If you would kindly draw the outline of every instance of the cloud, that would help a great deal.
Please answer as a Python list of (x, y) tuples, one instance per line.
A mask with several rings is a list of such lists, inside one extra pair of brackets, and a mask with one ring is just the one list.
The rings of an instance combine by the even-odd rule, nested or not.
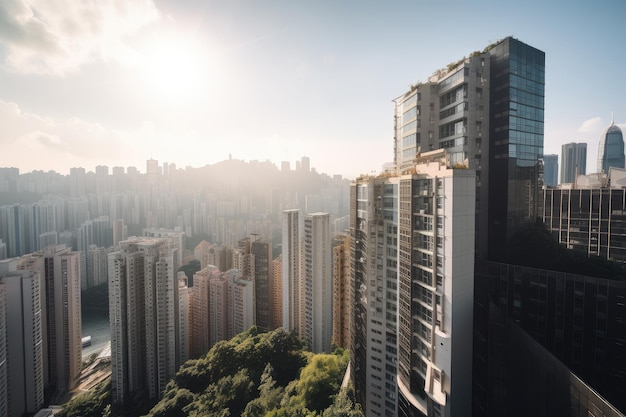
[(94, 165), (101, 163), (117, 165), (116, 161), (124, 162), (127, 158), (135, 155), (133, 147), (123, 145), (123, 136), (128, 135), (76, 118), (56, 119), (23, 112), (17, 104), (0, 100), (0, 125), (4, 127), (0, 133), (0, 147), (3, 151), (0, 157), (0, 166), (17, 166), (27, 170), (38, 169), (64, 171), (73, 166), (83, 166), (90, 163)]
[(0, 42), (4, 47), (5, 53), (2, 59), (2, 67), (10, 72), (61, 75), (77, 70), (81, 65), (98, 60), (132, 62), (136, 54), (127, 41), (142, 28), (160, 17), (159, 12), (152, 0), (108, 0), (86, 1), (64, 0), (3, 0), (0, 4)]
[(603, 128), (603, 123), (602, 118), (598, 117), (595, 117), (584, 121), (578, 129), (578, 133), (596, 133)]

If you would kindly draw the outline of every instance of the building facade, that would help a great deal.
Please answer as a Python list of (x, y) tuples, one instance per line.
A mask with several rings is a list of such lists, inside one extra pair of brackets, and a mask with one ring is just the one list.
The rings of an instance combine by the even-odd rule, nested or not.
[(347, 295), (353, 303), (353, 312), (350, 319), (352, 331), (351, 350), (351, 365), (357, 401), (362, 405), (365, 415), (397, 416), (397, 406), (398, 390), (397, 386), (398, 358), (397, 354), (398, 298), (398, 179), (385, 177), (375, 178), (366, 178), (357, 179), (351, 188), (350, 269), (351, 279), (350, 289)]
[(38, 271), (18, 271), (15, 259), (0, 260), (0, 315), (6, 319), (0, 326), (4, 333), (0, 335), (0, 343), (4, 343), (0, 350), (0, 357), (4, 355), (4, 362), (0, 363), (0, 410), (4, 410), (7, 416), (16, 417), (37, 412), (44, 405), (44, 360), (40, 292), (40, 279)]
[(179, 243), (173, 237), (143, 237), (120, 242), (120, 250), (109, 254), (109, 299), (111, 338), (112, 384), (113, 402), (123, 404), (136, 395), (142, 396), (152, 401), (159, 399), (167, 383), (174, 375), (180, 365), (179, 320), (179, 285), (176, 273), (179, 266), (177, 250)]
[[(586, 175), (587, 145), (586, 143), (570, 143), (562, 145), (561, 160), (561, 179), (560, 183), (574, 183), (578, 175)], [(546, 182), (545, 185), (549, 185)]]
[(300, 211), (295, 209), (283, 211), (282, 229), (282, 326), (286, 331), (298, 330), (300, 326), (300, 217)]
[(40, 298), (41, 302), (44, 361), (44, 383), (50, 394), (62, 394), (75, 388), (82, 366), (81, 284), (80, 271), (81, 253), (70, 249), (63, 245), (49, 247), (43, 251), (36, 252), (19, 258), (17, 265), (18, 269), (36, 272), (40, 275)]
[(450, 169), (442, 161), (416, 167), (417, 172), (425, 174), (399, 179), (398, 244), (398, 382), (400, 415), (412, 415), (416, 411), (429, 415), (455, 415), (471, 409), (471, 393), (468, 389), (472, 380), (472, 352), (473, 290), (475, 215), (472, 203), (475, 199), (475, 174), (473, 170)]
[(595, 188), (576, 189), (558, 188), (544, 190), (544, 206), (543, 221), (545, 225), (559, 243), (570, 249), (576, 250), (588, 256), (598, 256), (605, 259), (626, 262), (626, 190), (622, 188), (594, 187)]
[(340, 235), (335, 237), (336, 244), (333, 248), (333, 254), (332, 258), (333, 266), (333, 328), (332, 345), (346, 349), (349, 349), (350, 345), (351, 325), (351, 317), (352, 307), (354, 303), (351, 297), (350, 284), (350, 239), (349, 235)]
[(544, 155), (544, 175), (543, 179), (544, 185), (551, 187), (557, 186), (558, 182), (558, 177), (559, 173), (558, 168), (558, 155), (554, 154), (550, 154), (548, 155)]
[(301, 281), (301, 330), (311, 350), (316, 353), (330, 353), (332, 334), (333, 297), (332, 292), (333, 287), (332, 278), (332, 238), (330, 230), (330, 217), (328, 213), (317, 212), (308, 214), (304, 217), (303, 262)]

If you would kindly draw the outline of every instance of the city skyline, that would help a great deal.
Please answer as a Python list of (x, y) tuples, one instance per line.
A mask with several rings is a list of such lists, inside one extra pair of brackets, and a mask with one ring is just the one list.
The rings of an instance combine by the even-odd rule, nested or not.
[[(144, 0), (122, 5), (112, 1), (86, 5), (69, 2), (62, 7), (40, 1), (14, 0), (0, 5), (0, 86), (0, 121), (5, 128), (0, 139), (3, 151), (0, 166), (16, 166), (22, 173), (38, 169), (68, 173), (71, 167), (81, 166), (91, 171), (96, 165), (145, 167), (147, 158), (174, 163), (179, 167), (208, 165), (231, 157), (246, 160), (296, 161), (307, 154), (318, 171), (350, 177), (380, 169), (383, 162), (394, 159), (388, 147), (394, 128), (387, 115), (392, 111), (394, 94), (412, 84), (427, 81), (434, 67), (460, 59), (475, 48), (511, 36), (537, 46), (551, 58), (546, 66), (545, 154), (560, 153), (560, 145), (574, 141), (588, 143), (588, 161), (595, 161), (600, 135), (615, 114), (616, 125), (626, 129), (626, 109), (622, 101), (626, 87), (617, 81), (602, 89), (580, 81), (600, 75), (604, 80), (619, 80), (625, 59), (618, 51), (621, 27), (619, 17), (626, 6), (616, 1), (605, 1), (600, 7), (574, 3), (564, 12), (562, 6), (533, 2), (522, 10), (488, 0), (477, 5), (454, 1), (438, 4), (398, 1), (391, 4), (292, 4), (280, 0), (269, 7), (244, 0), (220, 4)], [(421, 16), (446, 16), (453, 10), (473, 27), (461, 24), (438, 28), (443, 20), (417, 18)], [(356, 145), (360, 146), (359, 158), (345, 158)], [(562, 45), (576, 45), (576, 52)], [(428, 33), (438, 33), (435, 41)]]

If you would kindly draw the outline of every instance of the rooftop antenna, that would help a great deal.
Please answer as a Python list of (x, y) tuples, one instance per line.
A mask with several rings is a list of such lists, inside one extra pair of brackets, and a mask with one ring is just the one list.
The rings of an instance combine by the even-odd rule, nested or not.
[(614, 125), (614, 112), (612, 112), (611, 126)]

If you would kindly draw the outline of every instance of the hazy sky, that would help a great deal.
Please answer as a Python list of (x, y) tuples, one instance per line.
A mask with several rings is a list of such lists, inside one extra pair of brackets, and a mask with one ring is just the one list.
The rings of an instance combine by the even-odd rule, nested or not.
[(145, 173), (145, 159), (199, 167), (231, 157), (246, 160), (294, 161), (307, 154), (318, 171), (352, 177), (378, 169), (393, 158), (393, 99), (405, 92), (410, 84), (426, 80), (435, 70), (509, 35), (546, 52), (545, 153), (560, 153), (562, 143), (588, 142), (588, 172), (595, 171), (598, 139), (615, 112), (615, 121), (626, 133), (626, 3), (622, 0), (519, 1), (415, 0), (411, 1), (179, 0), (1, 0), (0, 5), (0, 166), (16, 166), (23, 172), (39, 169), (68, 173), (70, 167), (82, 166), (91, 171), (96, 165), (135, 166)]

